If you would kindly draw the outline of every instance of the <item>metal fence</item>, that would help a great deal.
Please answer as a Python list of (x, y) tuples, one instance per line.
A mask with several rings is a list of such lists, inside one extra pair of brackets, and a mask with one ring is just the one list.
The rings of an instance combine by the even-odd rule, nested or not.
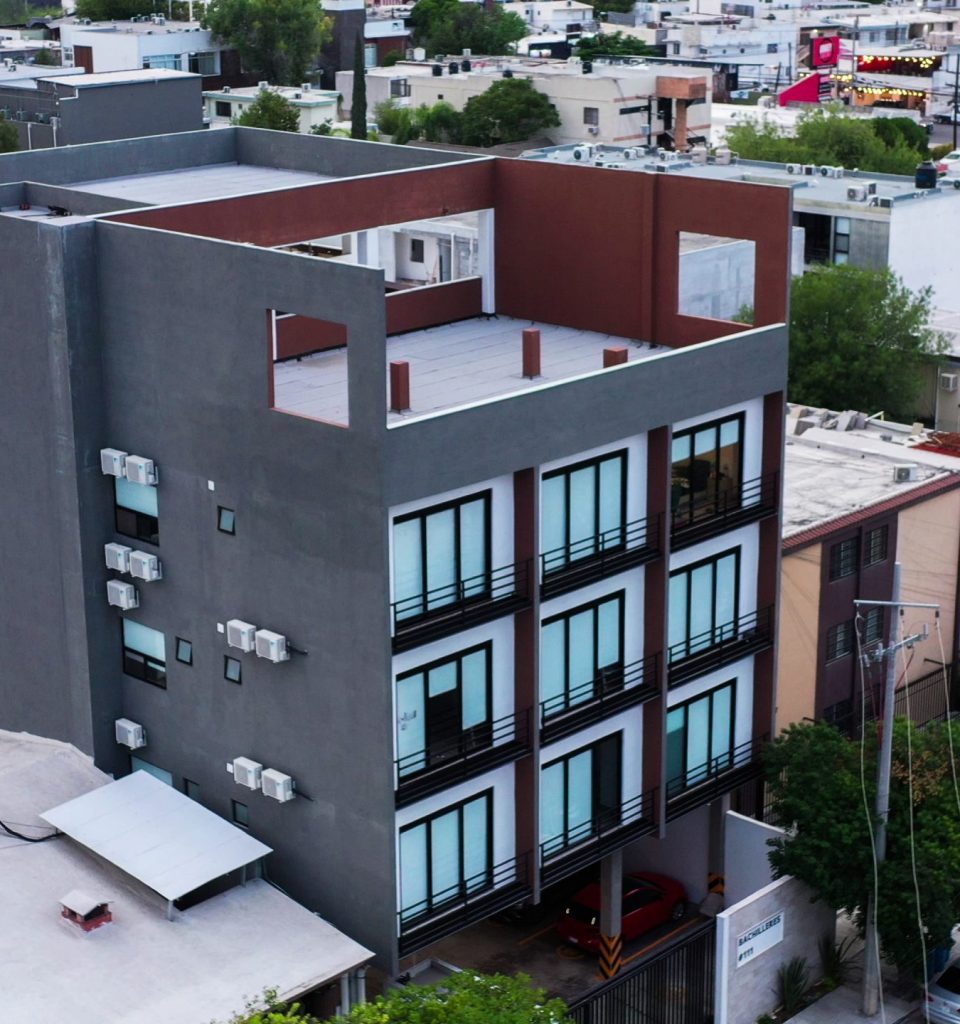
[(575, 1024), (708, 1024), (713, 1020), (715, 983), (715, 921), (710, 919), (668, 948), (624, 970), (615, 978), (594, 989), (570, 1005), (570, 1015)]
[[(932, 722), (943, 721), (958, 708), (958, 688), (953, 666), (948, 665), (945, 670), (940, 668), (895, 690), (894, 717), (908, 717), (917, 725), (922, 727)], [(823, 719), (854, 739), (860, 735), (861, 725), (878, 720), (882, 714), (882, 681), (867, 686), (864, 715), (859, 701), (845, 701), (826, 709)], [(944, 686), (944, 670), (947, 678), (946, 690)]]

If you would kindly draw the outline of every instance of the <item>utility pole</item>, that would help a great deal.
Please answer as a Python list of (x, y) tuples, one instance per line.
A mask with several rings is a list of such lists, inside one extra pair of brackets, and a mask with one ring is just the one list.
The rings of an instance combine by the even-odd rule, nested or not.
[(953, 53), (954, 59), (954, 78), (953, 101), (953, 109), (951, 113), (952, 131), (952, 146), (955, 151), (958, 143), (958, 130), (957, 119), (960, 114), (960, 107), (958, 107), (958, 100), (960, 100), (960, 50)]
[[(904, 608), (935, 609), (939, 615), (939, 604), (900, 602), (901, 564), (895, 561), (893, 574), (892, 601), (854, 600), (858, 613), (861, 607), (889, 607), (891, 611), (886, 648), (882, 647), (873, 653), (872, 660), (886, 660), (886, 672), (883, 707), (881, 747), (877, 770), (876, 823), (874, 832), (876, 861), (878, 866), (884, 862), (886, 851), (886, 829), (889, 812), (889, 806), (896, 669), (896, 654), (901, 648), (910, 647), (928, 635), (926, 624), (921, 633), (897, 641), (898, 621)], [(876, 921), (876, 904), (872, 894), (867, 901), (862, 998), (862, 1014), (869, 1017), (877, 1015), (882, 984), (879, 969), (879, 945)]]

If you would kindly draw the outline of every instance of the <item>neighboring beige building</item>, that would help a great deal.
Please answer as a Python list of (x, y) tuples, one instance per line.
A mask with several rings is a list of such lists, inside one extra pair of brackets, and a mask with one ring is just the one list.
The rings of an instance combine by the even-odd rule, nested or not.
[[(901, 563), (901, 601), (940, 604), (939, 620), (932, 611), (908, 611), (902, 621), (906, 635), (928, 628), (930, 637), (914, 645), (898, 670), (898, 685), (916, 684), (910, 714), (924, 722), (947, 711), (942, 676), (944, 665), (951, 679), (960, 646), (957, 618), (960, 553), (960, 435), (933, 434), (855, 414), (835, 414), (794, 408), (788, 420), (785, 472), (779, 649), (777, 729), (804, 719), (828, 720), (846, 728), (858, 722), (865, 693), (867, 716), (877, 713), (884, 668), (875, 661), (862, 670), (857, 651), (870, 651), (888, 638), (889, 608), (854, 608), (854, 599), (890, 600), (895, 562)], [(898, 714), (907, 710), (902, 696), (897, 705)]]
[(265, 89), (282, 94), (299, 112), (299, 132), (309, 135), (315, 126), (337, 121), (339, 96), (336, 91), (317, 89), (306, 83), (298, 87), (280, 87), (261, 82), (258, 86), (238, 88), (225, 87), (219, 90), (203, 92), (204, 113), (210, 127), (227, 127), (254, 102), (261, 91)]
[[(710, 126), (710, 82), (700, 69), (641, 63), (581, 62), (577, 57), (565, 61), (525, 58), (454, 58), (441, 63), (405, 61), (388, 68), (372, 68), (367, 71), (367, 103), (371, 113), (378, 103), (391, 98), (414, 108), (444, 100), (460, 111), (469, 100), (505, 77), (527, 78), (556, 106), (561, 125), (546, 132), (555, 144), (587, 142), (627, 145), (673, 145), (681, 149), (696, 138), (707, 138)], [(337, 72), (336, 81), (348, 117), (353, 71)]]

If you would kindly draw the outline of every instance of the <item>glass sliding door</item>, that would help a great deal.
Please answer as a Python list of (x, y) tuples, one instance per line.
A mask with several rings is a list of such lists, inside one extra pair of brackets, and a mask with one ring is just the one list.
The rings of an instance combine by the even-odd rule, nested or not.
[(667, 794), (669, 798), (733, 767), (735, 682), (728, 682), (707, 693), (670, 709), (667, 716)]
[(681, 528), (739, 507), (740, 489), (742, 483), (744, 414), (739, 414), (675, 433), (672, 444), (672, 510), (674, 528)]
[(739, 617), (739, 577), (740, 549), (738, 548), (671, 572), (669, 584), (669, 661), (674, 662), (701, 652), (736, 637)]

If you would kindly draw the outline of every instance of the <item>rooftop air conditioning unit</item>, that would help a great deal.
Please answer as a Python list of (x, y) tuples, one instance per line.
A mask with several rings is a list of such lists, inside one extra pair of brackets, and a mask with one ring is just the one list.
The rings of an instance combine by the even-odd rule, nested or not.
[(125, 462), (124, 472), (127, 479), (132, 483), (154, 486), (158, 483), (158, 472), (153, 460), (135, 455), (128, 455)]
[(117, 743), (133, 750), (146, 746), (146, 733), (143, 726), (131, 720), (124, 718), (120, 718), (115, 721), (115, 738)]
[(105, 564), (107, 568), (123, 573), (130, 572), (130, 555), (132, 549), (128, 546), (117, 543), (107, 543), (104, 547)]
[(868, 196), (867, 189), (863, 186), (849, 186), (846, 191), (846, 196), (849, 201), (866, 201)]
[(292, 777), (274, 769), (264, 769), (261, 775), (261, 790), (263, 795), (279, 802), (287, 802), (295, 798), (294, 781)]
[(107, 584), (107, 590), (108, 604), (124, 610), (136, 609), (139, 605), (138, 592), (132, 584), (117, 580), (109, 580)]
[(573, 161), (586, 161), (593, 157), (594, 147), (588, 144), (582, 144), (574, 147), (572, 154)]
[(105, 448), (100, 450), (100, 460), (101, 470), (104, 475), (109, 475), (117, 477), (121, 477), (125, 475), (125, 462), (127, 458), (127, 453), (122, 451), (110, 448)]
[(841, 167), (823, 165), (819, 167), (819, 173), (821, 177), (837, 179), (842, 178), (844, 174), (844, 169)]
[(799, 175), (803, 173), (803, 165), (795, 163), (788, 163), (786, 166), (787, 173), (791, 175)]
[(817, 169), (816, 165), (802, 165), (802, 172), (804, 176), (812, 176), (817, 173)]
[(894, 482), (898, 483), (911, 482), (919, 480), (919, 474), (920, 470), (918, 465), (910, 464), (902, 464), (893, 466), (893, 472)]
[(230, 93), (232, 88), (228, 85), (224, 85), (221, 90), (222, 93)]
[(942, 390), (949, 392), (956, 392), (958, 388), (958, 375), (955, 373), (948, 373), (944, 372), (939, 375), (939, 385)]
[(256, 630), (255, 641), (256, 653), (258, 657), (263, 658), (275, 663), (279, 663), (288, 660), (290, 656), (287, 638), (282, 635), (266, 629)]
[(147, 581), (155, 581), (162, 578), (162, 570), (160, 562), (156, 555), (136, 550), (129, 553), (129, 572), (133, 577)]
[(878, 183), (875, 181), (868, 181), (863, 183), (863, 185), (866, 190), (868, 195), (871, 196), (876, 195), (877, 191)]
[(235, 783), (253, 790), (260, 790), (263, 765), (253, 760), (245, 757), (238, 757), (233, 760), (231, 768)]
[(255, 648), (257, 627), (242, 620), (234, 619), (226, 622), (226, 634), (228, 646), (239, 649), (244, 652), (252, 652)]
[(882, 208), (886, 208), (888, 209), (893, 207), (894, 203), (893, 197), (876, 196), (876, 205)]

